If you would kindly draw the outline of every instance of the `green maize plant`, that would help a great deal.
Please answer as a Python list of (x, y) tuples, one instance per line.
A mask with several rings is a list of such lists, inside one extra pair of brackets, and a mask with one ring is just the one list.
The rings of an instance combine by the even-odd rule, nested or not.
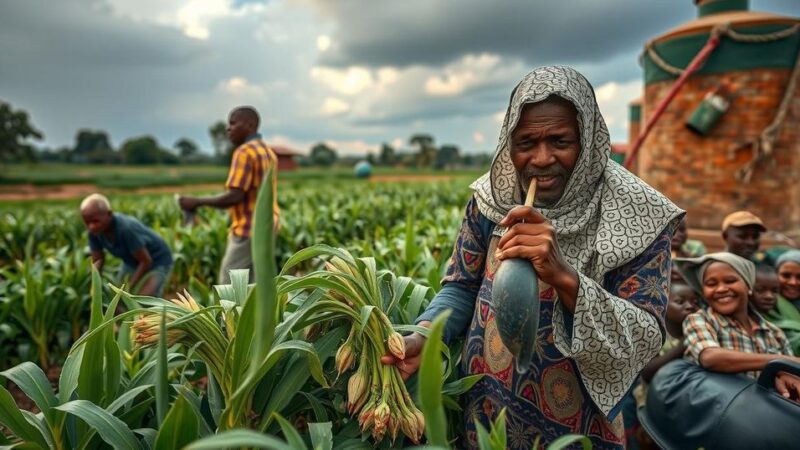
[[(9, 321), (3, 321), (7, 328), (16, 327), (15, 335), (28, 338), (33, 345), (30, 355), (37, 355), (36, 360), (45, 369), (53, 362), (60, 363), (72, 342), (80, 336), (88, 320), (89, 289), (91, 272), (89, 259), (64, 247), (51, 250), (40, 258), (33, 249), (33, 241), (29, 239), (27, 256), (10, 267), (0, 270), (5, 282), (0, 285), (0, 296), (6, 307)], [(18, 342), (17, 356), (25, 356), (25, 338)]]
[(318, 245), (299, 252), (287, 261), (284, 272), (305, 261), (323, 256), (331, 258), (325, 264), (325, 268), (297, 278), (284, 275), (281, 289), (289, 292), (300, 289), (317, 289), (322, 295), (315, 303), (330, 320), (349, 322), (348, 336), (337, 352), (335, 362), (337, 372), (341, 376), (355, 366), (347, 381), (347, 409), (350, 414), (357, 417), (362, 432), (369, 431), (377, 442), (387, 436), (394, 442), (400, 431), (413, 442), (418, 443), (425, 427), (425, 419), (412, 400), (396, 367), (381, 364), (380, 357), (390, 353), (402, 360), (405, 356), (404, 340), (397, 330), (417, 329), (417, 327), (394, 326), (388, 317), (401, 303), (407, 306), (404, 316), (415, 316), (432, 294), (430, 288), (415, 284), (407, 277), (397, 278), (389, 271), (377, 271), (374, 258), (355, 258), (345, 250), (322, 245)]
[[(58, 383), (58, 392), (54, 390), (42, 369), (30, 362), (25, 362), (0, 373), (6, 379), (14, 383), (34, 403), (41, 413), (35, 414), (18, 408), (8, 390), (0, 386), (0, 422), (11, 435), (8, 440), (15, 448), (48, 449), (93, 449), (103, 447), (142, 449), (152, 447), (160, 422), (155, 419), (153, 388), (168, 386), (165, 363), (162, 368), (163, 377), (154, 376), (157, 361), (146, 363), (136, 376), (128, 377), (122, 369), (120, 348), (113, 335), (113, 330), (100, 328), (103, 322), (112, 319), (121, 295), (114, 296), (103, 313), (103, 298), (100, 274), (92, 270), (90, 330), (72, 349), (63, 366)], [(175, 360), (179, 355), (167, 355), (163, 345), (164, 360)]]

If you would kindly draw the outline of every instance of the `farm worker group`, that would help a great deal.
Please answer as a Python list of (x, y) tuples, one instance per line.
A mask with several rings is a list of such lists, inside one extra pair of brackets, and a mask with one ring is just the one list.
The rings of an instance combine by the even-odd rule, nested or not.
[[(265, 174), (270, 168), (278, 167), (276, 155), (263, 141), (258, 131), (260, 119), (256, 109), (244, 106), (233, 109), (229, 116), (227, 130), (228, 137), (235, 146), (226, 183), (226, 192), (212, 197), (179, 196), (180, 207), (186, 211), (194, 211), (199, 207), (208, 206), (228, 210), (232, 222), (223, 259), (219, 271), (219, 284), (230, 284), (230, 269), (250, 269), (250, 282), (254, 276), (250, 248), (250, 239), (256, 198)], [(172, 267), (171, 251), (165, 241), (152, 230), (135, 218), (112, 210), (108, 199), (100, 194), (92, 194), (82, 201), (80, 210), (89, 235), (89, 241), (94, 263), (100, 270), (104, 265), (104, 250), (121, 259), (123, 263), (117, 277), (118, 282), (126, 281), (136, 294), (154, 296), (162, 295)], [(273, 217), (276, 231), (279, 226), (279, 210), (276, 195), (273, 207)]]

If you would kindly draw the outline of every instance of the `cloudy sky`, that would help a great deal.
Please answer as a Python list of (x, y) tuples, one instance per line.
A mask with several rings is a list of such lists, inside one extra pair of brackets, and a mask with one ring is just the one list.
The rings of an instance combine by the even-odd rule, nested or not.
[[(265, 139), (307, 152), (310, 145), (323, 139), (343, 153), (365, 153), (385, 141), (404, 147), (411, 133), (432, 133), (438, 143), (454, 143), (467, 152), (493, 151), (508, 96), (515, 83), (530, 69), (545, 64), (568, 64), (583, 72), (594, 85), (614, 141), (626, 141), (626, 103), (640, 95), (642, 84), (638, 56), (645, 41), (697, 16), (692, 0), (563, 0), (559, 1), (413, 0), (2, 0), (0, 7), (0, 99), (30, 112), (34, 124), (45, 133), (47, 146), (72, 145), (77, 128), (107, 129), (115, 146), (130, 137), (152, 133), (166, 148), (185, 135), (210, 150), (207, 128), (238, 104), (252, 104), (261, 111)], [(800, 16), (800, 0), (751, 0), (751, 9)]]

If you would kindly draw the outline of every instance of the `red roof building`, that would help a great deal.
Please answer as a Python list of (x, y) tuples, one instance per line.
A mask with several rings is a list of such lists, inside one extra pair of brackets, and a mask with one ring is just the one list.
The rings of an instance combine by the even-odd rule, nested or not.
[(275, 153), (278, 158), (278, 171), (292, 170), (296, 170), (297, 166), (295, 159), (297, 152), (287, 147), (270, 145), (270, 147)]

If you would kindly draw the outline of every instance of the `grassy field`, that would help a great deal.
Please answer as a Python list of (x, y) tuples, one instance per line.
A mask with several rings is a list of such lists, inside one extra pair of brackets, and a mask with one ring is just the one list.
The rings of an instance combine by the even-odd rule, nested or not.
[[(30, 185), (43, 187), (64, 185), (91, 184), (102, 189), (125, 189), (198, 184), (223, 183), (227, 174), (227, 166), (194, 166), (190, 165), (178, 166), (116, 166), (94, 165), (44, 164), (17, 164), (0, 168), (0, 185)], [(349, 167), (334, 167), (332, 168), (307, 168), (279, 173), (279, 180), (334, 179), (345, 179), (354, 177), (353, 169)], [(373, 176), (404, 176), (408, 175), (423, 176), (478, 176), (482, 169), (469, 169), (450, 171), (444, 171), (429, 169), (393, 168), (378, 167), (373, 170)]]

